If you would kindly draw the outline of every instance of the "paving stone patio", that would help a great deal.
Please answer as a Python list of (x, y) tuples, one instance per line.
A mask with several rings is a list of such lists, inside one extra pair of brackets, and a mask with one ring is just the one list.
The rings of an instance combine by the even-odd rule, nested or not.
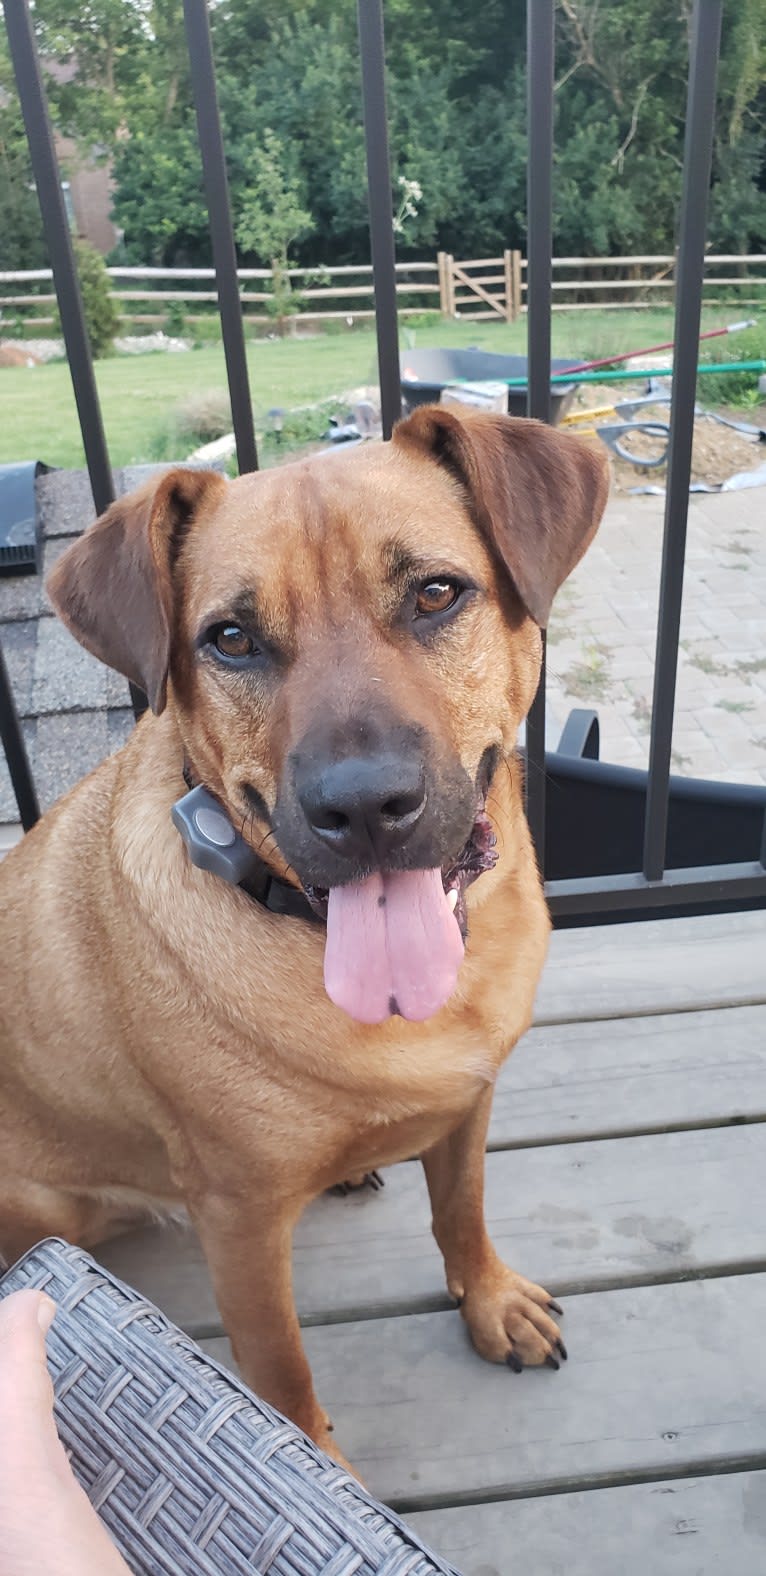
[[(738, 493), (694, 495), (690, 501), (672, 764), (677, 774), (740, 782), (766, 782), (766, 489), (754, 489)], [(593, 707), (599, 713), (602, 759), (622, 765), (645, 767), (648, 763), (664, 501), (655, 497), (613, 496), (595, 543), (559, 595), (550, 625), (548, 652), (548, 732), (553, 744), (572, 705)]]
[[(690, 508), (673, 761), (677, 773), (741, 782), (766, 782), (766, 489), (692, 497)], [(596, 542), (559, 596), (549, 631), (549, 740), (554, 746), (571, 707), (590, 706), (600, 715), (602, 759), (638, 768), (647, 765), (664, 500), (614, 495)], [(38, 577), (0, 577), (0, 634), (25, 731), (42, 805), (46, 807), (127, 737), (132, 721), (126, 684), (83, 651), (54, 618)], [(45, 572), (93, 514), (86, 473), (54, 472), (37, 480), (37, 497)], [(4, 761), (0, 761), (0, 825), (13, 823), (17, 816)], [(120, 471), (115, 478), (118, 493), (130, 491), (146, 475), (146, 466)]]

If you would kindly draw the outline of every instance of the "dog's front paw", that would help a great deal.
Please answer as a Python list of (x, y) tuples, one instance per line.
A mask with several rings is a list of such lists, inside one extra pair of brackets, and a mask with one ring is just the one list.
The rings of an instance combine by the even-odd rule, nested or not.
[(568, 1356), (557, 1325), (550, 1316), (551, 1311), (561, 1315), (562, 1310), (544, 1289), (520, 1276), (499, 1262), (484, 1277), (467, 1288), (460, 1303), (461, 1313), (468, 1326), (473, 1343), (480, 1355), (489, 1361), (506, 1364), (517, 1373), (526, 1365), (546, 1364), (556, 1370)]

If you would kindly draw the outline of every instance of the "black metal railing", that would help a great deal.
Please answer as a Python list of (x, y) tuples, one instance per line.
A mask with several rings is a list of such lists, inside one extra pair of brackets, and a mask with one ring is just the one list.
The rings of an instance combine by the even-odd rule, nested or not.
[[(528, 351), (527, 374), (527, 415), (549, 423), (551, 418), (552, 183), (553, 161), (553, 107), (555, 36), (555, 0), (527, 0), (527, 88), (528, 153), (527, 172), (527, 315)], [(526, 724), (526, 810), (541, 872), (546, 869), (545, 848), (546, 796), (545, 752), (547, 639), (543, 631), (541, 678)]]
[[(643, 821), (643, 856), (631, 871), (548, 880), (546, 888), (553, 914), (563, 922), (766, 901), (766, 814), (759, 857), (735, 863), (707, 862), (666, 869), (672, 735), (679, 640), (706, 224), (723, 0), (694, 0), (677, 272), (674, 372), (650, 752)], [(49, 250), (95, 508), (100, 513), (113, 498), (113, 484), (50, 123), (27, 0), (4, 0), (8, 35)], [(258, 468), (221, 125), (206, 0), (184, 0), (184, 10), (239, 471)], [(527, 0), (528, 102), (528, 414), (550, 421), (554, 37), (555, 0)], [(394, 236), (386, 106), (383, 0), (357, 0), (358, 22), (383, 435), (388, 438), (401, 412)], [(527, 727), (527, 811), (541, 867), (546, 872), (546, 827), (550, 834), (552, 758), (545, 750), (545, 665)], [(34, 787), (4, 665), (0, 660), (0, 727), (25, 828), (37, 817)], [(557, 795), (555, 815), (566, 814), (566, 796)], [(134, 709), (141, 710), (142, 698), (134, 692)]]

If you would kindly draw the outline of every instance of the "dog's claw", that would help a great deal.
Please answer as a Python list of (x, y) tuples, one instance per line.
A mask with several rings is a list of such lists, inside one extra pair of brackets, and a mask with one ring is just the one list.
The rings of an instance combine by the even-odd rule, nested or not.
[(506, 1357), (506, 1364), (514, 1373), (519, 1374), (523, 1371), (524, 1366), (520, 1359), (512, 1352), (509, 1352)]
[(556, 1358), (549, 1354), (545, 1359), (545, 1364), (549, 1367), (557, 1371), (560, 1369), (560, 1364)]
[(342, 1197), (346, 1197), (353, 1192), (368, 1188), (372, 1191), (379, 1191), (385, 1187), (385, 1180), (377, 1170), (373, 1170), (364, 1174), (359, 1180), (346, 1180), (334, 1185), (328, 1190), (331, 1195)]

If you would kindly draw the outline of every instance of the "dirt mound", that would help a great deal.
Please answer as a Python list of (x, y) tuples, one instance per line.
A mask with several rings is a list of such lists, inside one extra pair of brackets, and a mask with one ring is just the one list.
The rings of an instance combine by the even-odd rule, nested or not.
[(0, 343), (0, 367), (14, 367), (35, 365), (39, 364), (37, 358), (28, 351), (12, 344)]
[[(691, 482), (703, 482), (711, 486), (719, 485), (735, 474), (752, 470), (763, 464), (766, 457), (766, 445), (704, 415), (699, 415), (694, 422)], [(642, 466), (640, 458), (653, 459), (664, 453), (667, 439), (660, 435), (633, 433), (619, 439), (622, 448), (636, 457), (636, 463), (622, 459), (610, 451), (614, 491), (627, 491), (650, 483), (665, 487), (667, 479), (667, 464)], [(598, 419), (605, 425), (616, 424), (620, 419), (669, 423), (669, 404), (660, 404), (642, 407), (641, 411), (623, 418), (604, 415)], [(607, 406), (612, 397), (606, 385), (602, 388), (590, 386), (586, 397), (580, 392), (576, 409)], [(732, 412), (733, 417), (759, 424), (759, 414)]]

